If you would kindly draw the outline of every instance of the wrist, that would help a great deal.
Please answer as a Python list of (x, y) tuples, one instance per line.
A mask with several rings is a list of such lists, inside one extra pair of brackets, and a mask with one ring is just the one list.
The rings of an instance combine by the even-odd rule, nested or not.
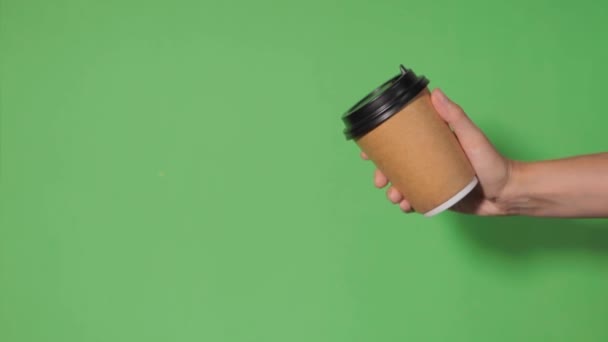
[(528, 202), (526, 192), (525, 180), (529, 165), (528, 163), (512, 160), (507, 161), (508, 166), (507, 179), (503, 188), (500, 194), (496, 200), (496, 204), (500, 215), (506, 215), (511, 216), (524, 214), (523, 210)]
[(548, 185), (546, 181), (548, 175), (543, 170), (544, 162), (531, 162), (509, 161), (509, 176), (506, 184), (500, 197), (500, 205), (502, 215), (518, 215), (535, 216), (544, 215), (545, 211), (552, 205), (552, 194), (554, 190), (553, 186)]

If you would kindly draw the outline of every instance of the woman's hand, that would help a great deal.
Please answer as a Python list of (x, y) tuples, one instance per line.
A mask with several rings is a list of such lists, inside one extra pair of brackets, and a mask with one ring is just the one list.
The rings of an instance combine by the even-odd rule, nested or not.
[[(451, 208), (451, 210), (466, 213), (480, 215), (504, 215), (509, 212), (501, 197), (510, 181), (511, 175), (515, 162), (503, 157), (495, 148), (480, 129), (476, 126), (459, 106), (453, 102), (439, 89), (434, 89), (431, 95), (432, 102), (437, 112), (449, 125), (456, 135), (463, 149), (471, 163), (477, 175), (479, 182), (479, 186), (461, 201)], [(390, 186), (387, 191), (387, 197), (393, 204), (398, 204), (404, 212), (412, 212), (413, 208), (405, 197), (394, 187)], [(374, 183), (377, 188), (384, 188), (390, 182), (380, 170), (375, 170)], [(367, 159), (366, 153), (361, 153), (362, 159)]]

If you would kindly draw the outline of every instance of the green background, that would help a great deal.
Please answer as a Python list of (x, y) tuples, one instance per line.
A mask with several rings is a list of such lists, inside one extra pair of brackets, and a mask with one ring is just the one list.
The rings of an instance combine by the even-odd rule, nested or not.
[(0, 113), (1, 117), (0, 222), (0, 341), (42, 341), (540, 341), (608, 341), (608, 237), (607, 220), (584, 221), (517, 218), (478, 218), (446, 213), (431, 219), (403, 214), (371, 185), (372, 165), (359, 160), (356, 145), (343, 139), (340, 114), (374, 87), (397, 72), (400, 62), (423, 74), (465, 108), (505, 155), (524, 161), (608, 150), (606, 104), (608, 3), (599, 1), (348, 1), (344, 0), (278, 1), (156, 1), (0, 0)]

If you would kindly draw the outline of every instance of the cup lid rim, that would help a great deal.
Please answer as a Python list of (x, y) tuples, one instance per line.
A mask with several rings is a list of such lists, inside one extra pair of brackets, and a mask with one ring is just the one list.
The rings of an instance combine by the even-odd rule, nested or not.
[(408, 69), (401, 65), (399, 74), (391, 78), (380, 85), (370, 92), (342, 115), (342, 119), (345, 125), (344, 133), (347, 139), (356, 139), (364, 135), (375, 128), (398, 112), (402, 108), (414, 98), (428, 85), (429, 81), (425, 76), (418, 76), (410, 69)]

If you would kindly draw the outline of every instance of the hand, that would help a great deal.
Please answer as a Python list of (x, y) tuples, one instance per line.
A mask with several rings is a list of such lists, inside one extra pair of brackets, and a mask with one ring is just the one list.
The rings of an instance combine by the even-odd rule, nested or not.
[[(508, 213), (501, 196), (509, 182), (514, 162), (502, 156), (495, 148), (480, 129), (476, 126), (459, 106), (453, 102), (439, 89), (434, 89), (431, 94), (432, 103), (439, 114), (449, 125), (453, 130), (476, 173), (479, 181), (479, 186), (466, 197), (449, 210), (472, 214), (488, 216), (493, 215), (504, 215)], [(391, 186), (387, 189), (387, 197), (393, 203), (398, 204), (404, 212), (412, 212), (413, 208), (408, 201), (398, 190)], [(383, 188), (389, 184), (390, 180), (379, 170), (375, 170), (374, 183), (376, 187)], [(368, 159), (363, 151), (361, 155), (363, 159)]]

